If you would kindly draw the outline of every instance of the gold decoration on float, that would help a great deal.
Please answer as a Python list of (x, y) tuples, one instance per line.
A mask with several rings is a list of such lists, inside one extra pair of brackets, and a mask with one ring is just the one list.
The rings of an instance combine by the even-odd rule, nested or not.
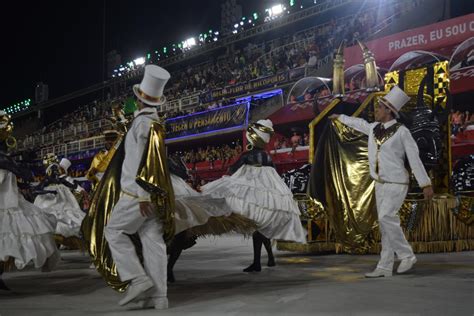
[[(425, 68), (419, 68), (417, 69), (407, 70), (404, 75), (404, 86), (403, 88), (404, 92), (410, 95), (417, 95), (420, 84), (423, 79), (426, 75), (427, 73), (427, 69)], [(425, 86), (425, 90), (424, 93), (427, 93), (426, 88)]]
[(399, 72), (397, 71), (393, 71), (385, 74), (385, 79), (384, 77), (385, 83), (385, 84), (384, 88), (385, 92), (389, 92), (393, 87), (394, 86), (399, 84)]
[(344, 71), (344, 62), (345, 62), (343, 53), (344, 47), (344, 41), (342, 41), (335, 55), (333, 63), (333, 89), (332, 94), (336, 97), (341, 97), (345, 94)]
[(365, 69), (366, 77), (366, 81), (367, 91), (379, 91), (379, 85), (378, 74), (374, 54), (369, 50), (365, 44), (357, 40), (359, 45), (362, 50), (363, 56), (363, 61)]

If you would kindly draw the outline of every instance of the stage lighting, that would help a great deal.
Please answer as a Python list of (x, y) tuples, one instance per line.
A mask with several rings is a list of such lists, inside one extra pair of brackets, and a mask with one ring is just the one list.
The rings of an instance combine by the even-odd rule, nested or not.
[(279, 4), (274, 6), (271, 8), (271, 10), (273, 16), (277, 16), (283, 13), (284, 9), (283, 5)]
[(196, 41), (194, 37), (188, 39), (183, 42), (183, 48), (191, 48), (191, 47), (196, 45)]

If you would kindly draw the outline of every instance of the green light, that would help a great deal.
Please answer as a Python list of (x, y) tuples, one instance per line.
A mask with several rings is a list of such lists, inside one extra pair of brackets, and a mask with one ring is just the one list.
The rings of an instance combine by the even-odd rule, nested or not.
[(258, 15), (255, 11), (255, 13), (253, 13), (253, 19), (256, 20), (258, 19)]
[(290, 0), (290, 6), (294, 6), (295, 4), (295, 0)]
[(164, 53), (167, 53), (167, 47), (164, 47), (163, 50)]
[(147, 55), (147, 59), (150, 59), (151, 58), (151, 54), (149, 52)]
[(178, 44), (178, 48), (182, 48), (182, 44), (180, 44), (182, 43)]
[(211, 30), (210, 28), (209, 33), (212, 33), (212, 29)]
[(245, 21), (246, 17), (242, 17), (242, 20)]

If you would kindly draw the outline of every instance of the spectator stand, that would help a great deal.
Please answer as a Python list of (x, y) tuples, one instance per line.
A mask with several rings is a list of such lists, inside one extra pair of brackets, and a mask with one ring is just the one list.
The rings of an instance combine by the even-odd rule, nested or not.
[(459, 45), (452, 55), (449, 62), (452, 98), (452, 106), (450, 122), (451, 122), (451, 145), (453, 164), (458, 160), (462, 159), (467, 156), (474, 154), (474, 61), (474, 37), (471, 37)]

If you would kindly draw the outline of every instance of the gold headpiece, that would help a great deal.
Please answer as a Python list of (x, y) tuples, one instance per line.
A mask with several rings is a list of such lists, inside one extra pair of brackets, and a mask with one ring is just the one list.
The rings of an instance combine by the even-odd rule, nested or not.
[(14, 148), (16, 145), (16, 139), (12, 136), (10, 135), (14, 132), (13, 131), (14, 126), (12, 121), (11, 120), (11, 116), (7, 114), (3, 111), (0, 111), (0, 141), (5, 141), (6, 145), (10, 148)]
[(270, 136), (274, 134), (274, 129), (271, 127), (266, 126), (258, 123), (253, 123), (248, 126), (247, 131), (247, 136), (251, 142), (250, 146), (246, 146), (249, 151), (252, 147), (263, 148), (265, 147), (266, 143), (263, 139), (256, 131), (257, 130), (264, 133), (270, 134)]
[(112, 115), (110, 118), (110, 120), (112, 124), (113, 129), (122, 134), (126, 132), (127, 130), (127, 126), (129, 123), (125, 116), (125, 112), (120, 104), (115, 104), (113, 105), (112, 106)]
[(43, 159), (43, 164), (46, 168), (47, 167), (54, 163), (59, 164), (59, 160), (57, 156), (53, 153), (48, 153)]

